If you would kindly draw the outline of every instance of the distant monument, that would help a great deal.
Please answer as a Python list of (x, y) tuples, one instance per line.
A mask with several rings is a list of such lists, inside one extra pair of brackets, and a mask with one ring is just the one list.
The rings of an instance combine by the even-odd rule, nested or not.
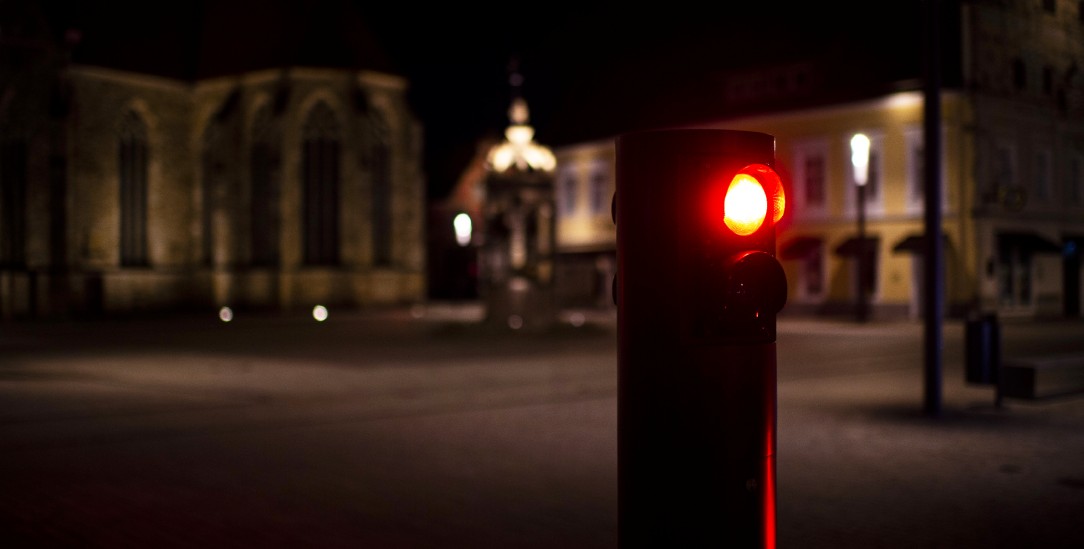
[(523, 78), (513, 70), (511, 77), (513, 96), (509, 112), (510, 123), (505, 132), (505, 140), (489, 150), (486, 163), (484, 218), (484, 238), (481, 251), (480, 292), (486, 307), (486, 322), (519, 330), (538, 330), (546, 328), (555, 321), (554, 285), (556, 234), (553, 175), (557, 162), (551, 150), (533, 141), (534, 130), (529, 124), (529, 113), (526, 101), (517, 92)]

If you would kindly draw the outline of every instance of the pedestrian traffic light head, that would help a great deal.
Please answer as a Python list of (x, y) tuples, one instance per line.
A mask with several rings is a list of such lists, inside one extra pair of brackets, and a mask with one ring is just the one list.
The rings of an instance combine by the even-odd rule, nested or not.
[(782, 180), (774, 168), (775, 144), (773, 136), (754, 132), (688, 129), (651, 131), (624, 135), (618, 140), (617, 214), (619, 275), (618, 306), (647, 312), (668, 320), (689, 344), (742, 344), (765, 343), (775, 340), (775, 317), (786, 301), (786, 279), (775, 256), (776, 226), (786, 211)]
[[(775, 315), (784, 305), (786, 298), (786, 280), (781, 267), (775, 257), (775, 226), (785, 212), (785, 195), (780, 177), (770, 165), (760, 162), (740, 163), (740, 154), (731, 153), (730, 162), (720, 162), (718, 171), (700, 185), (705, 197), (706, 209), (701, 211), (702, 225), (712, 233), (699, 240), (696, 262), (704, 268), (694, 277), (704, 299), (698, 306), (699, 312), (693, 325), (697, 333), (707, 338), (729, 341), (742, 340), (753, 336), (752, 340), (774, 338)], [(721, 151), (724, 159), (728, 151)]]

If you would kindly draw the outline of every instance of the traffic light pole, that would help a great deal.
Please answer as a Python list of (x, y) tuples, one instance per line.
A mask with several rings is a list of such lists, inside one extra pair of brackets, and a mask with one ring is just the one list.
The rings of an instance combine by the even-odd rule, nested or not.
[(622, 135), (617, 142), (617, 192), (615, 198), (618, 270), (614, 295), (618, 305), (618, 430), (619, 540), (621, 547), (775, 547), (776, 352), (776, 314), (786, 300), (786, 281), (781, 268), (774, 258), (775, 238), (772, 219), (750, 236), (723, 235), (710, 210), (720, 177), (753, 163), (772, 166), (776, 141), (768, 134), (724, 130), (667, 130)]

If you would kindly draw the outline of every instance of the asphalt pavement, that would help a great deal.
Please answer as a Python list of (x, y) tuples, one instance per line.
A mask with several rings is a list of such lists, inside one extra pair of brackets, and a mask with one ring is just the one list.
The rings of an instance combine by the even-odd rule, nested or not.
[[(212, 314), (83, 321), (0, 322), (0, 547), (516, 547), (617, 548), (616, 333), (612, 312), (567, 311), (554, 331), (527, 334), (480, 325), (477, 307), (433, 306), (378, 312), (337, 312), (321, 323), (305, 315), (237, 315), (227, 324)], [(784, 317), (779, 320), (778, 523), (780, 548), (1084, 547), (1084, 394), (1041, 399), (996, 399), (993, 386), (965, 382), (965, 324), (946, 320), (940, 359), (940, 415), (927, 415), (922, 324), (911, 321), (851, 321)], [(1007, 319), (1000, 324), (1002, 358), (1084, 353), (1084, 321)]]

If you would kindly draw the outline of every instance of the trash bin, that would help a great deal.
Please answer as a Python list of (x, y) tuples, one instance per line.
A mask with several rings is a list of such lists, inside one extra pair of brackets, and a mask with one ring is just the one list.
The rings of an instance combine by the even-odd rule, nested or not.
[(998, 373), (1000, 365), (1000, 331), (996, 314), (992, 313), (973, 313), (967, 317), (965, 333), (966, 382), (976, 384), (996, 384), (998, 380)]

